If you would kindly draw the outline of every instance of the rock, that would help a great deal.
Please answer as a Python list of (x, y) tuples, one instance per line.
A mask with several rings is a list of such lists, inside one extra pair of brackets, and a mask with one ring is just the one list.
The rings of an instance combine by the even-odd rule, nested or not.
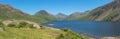
[(40, 29), (40, 25), (39, 24), (34, 22), (26, 21), (28, 24), (33, 24), (33, 28), (34, 26), (35, 28)]
[(18, 25), (20, 22), (25, 22), (29, 24), (30, 24), (34, 25), (32, 26), (38, 29), (40, 29), (40, 25), (37, 23), (25, 20), (6, 20), (2, 22), (4, 23), (2, 24), (7, 25), (11, 23)]
[(119, 35), (118, 37), (104, 37), (107, 39), (120, 39)]
[(7, 21), (3, 21), (4, 26), (5, 25), (7, 25), (13, 22), (9, 20), (5, 20)]
[(3, 31), (3, 29), (4, 28), (0, 27), (0, 31)]
[(48, 26), (54, 26), (54, 24), (48, 24)]
[(56, 28), (46, 27), (44, 25), (45, 29), (49, 29), (48, 30), (50, 29), (51, 30), (61, 30)]

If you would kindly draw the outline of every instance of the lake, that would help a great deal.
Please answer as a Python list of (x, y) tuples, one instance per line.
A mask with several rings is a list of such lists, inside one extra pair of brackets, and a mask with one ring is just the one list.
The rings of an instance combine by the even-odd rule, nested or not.
[(88, 36), (97, 37), (106, 37), (111, 36), (109, 37), (114, 36), (112, 37), (116, 36), (120, 36), (120, 22), (103, 22), (89, 21), (52, 21), (54, 22), (50, 22), (44, 23), (42, 24), (47, 26), (49, 24), (55, 24), (51, 27), (55, 28), (59, 28), (60, 29), (64, 28), (68, 28), (74, 31), (75, 32), (82, 34), (84, 34)]

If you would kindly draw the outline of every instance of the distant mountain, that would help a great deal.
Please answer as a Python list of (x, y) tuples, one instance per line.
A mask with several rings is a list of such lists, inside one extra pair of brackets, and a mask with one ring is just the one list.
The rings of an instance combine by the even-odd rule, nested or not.
[(68, 16), (62, 13), (58, 13), (57, 15), (54, 16), (58, 19), (56, 20), (65, 20)]
[(79, 12), (75, 12), (73, 13), (67, 17), (67, 20), (79, 20), (79, 18), (84, 14)]
[(23, 20), (27, 20), (39, 22), (42, 22), (43, 20), (35, 18), (31, 16), (30, 15), (23, 12), (15, 8), (14, 8), (7, 4), (0, 4), (0, 20), (6, 20), (10, 19), (8, 20), (12, 19)]
[(69, 15), (66, 15), (62, 13), (58, 13), (57, 15), (54, 16), (58, 19), (56, 20), (80, 20), (80, 18), (89, 13), (87, 12), (89, 11), (81, 13), (79, 12), (75, 12)]
[(11, 18), (9, 19), (16, 18), (21, 17), (19, 18), (26, 16), (28, 17), (29, 15), (24, 13), (17, 9), (13, 8), (9, 5), (6, 5), (0, 4), (0, 18), (3, 19), (7, 19)]
[(37, 13), (32, 16), (21, 11), (17, 9), (10, 6), (11, 5), (4, 4), (0, 4), (0, 20), (14, 19), (21, 20), (27, 20), (39, 22), (53, 21), (58, 20), (83, 20), (98, 21), (120, 21), (120, 0), (114, 0), (114, 1), (103, 6), (101, 6), (90, 11), (85, 12), (81, 13), (79, 12), (75, 12), (68, 16), (64, 14), (60, 13), (56, 15), (55, 16), (48, 13), (47, 11), (43, 10), (38, 11)]
[(65, 19), (69, 20), (80, 20), (80, 18), (87, 14), (88, 14), (89, 11), (85, 11), (87, 12), (75, 12), (70, 15)]
[(44, 19), (48, 21), (53, 21), (57, 19), (52, 15), (48, 13), (48, 12), (44, 10), (41, 10), (39, 11), (33, 16), (40, 19)]
[(88, 14), (85, 16), (81, 17), (81, 20), (91, 20), (95, 21), (93, 20), (98, 21), (120, 21), (120, 0), (114, 0), (114, 1), (103, 6), (97, 8), (93, 10)]

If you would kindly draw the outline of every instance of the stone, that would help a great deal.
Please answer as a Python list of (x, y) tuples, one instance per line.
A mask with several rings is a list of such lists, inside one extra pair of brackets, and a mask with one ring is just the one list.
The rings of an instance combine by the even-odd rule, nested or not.
[(0, 31), (3, 31), (3, 29), (4, 28), (0, 27)]

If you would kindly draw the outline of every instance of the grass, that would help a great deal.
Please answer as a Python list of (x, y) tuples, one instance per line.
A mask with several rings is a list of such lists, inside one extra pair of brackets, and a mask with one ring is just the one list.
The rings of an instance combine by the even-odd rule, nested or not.
[(64, 31), (66, 30), (60, 30), (46, 29), (36, 29), (32, 28), (34, 29), (28, 28), (22, 28), (8, 27), (6, 26), (4, 29), (4, 31), (0, 31), (0, 39), (89, 39), (86, 37), (84, 37), (79, 34), (75, 33), (70, 30)]
[[(0, 39), (56, 39), (56, 36), (58, 36), (58, 35), (63, 33), (63, 31), (57, 30), (52, 30), (48, 29), (50, 30), (44, 29), (35, 29), (23, 28), (19, 28), (9, 27), (5, 27), (5, 31), (0, 31)], [(54, 35), (55, 33), (56, 35)]]
[(57, 38), (58, 39), (90, 39), (88, 37), (84, 37), (79, 34), (78, 34), (74, 32), (69, 29), (65, 28), (66, 29), (62, 29), (65, 33), (64, 34), (60, 34)]
[(61, 30), (53, 29), (44, 27), (44, 26), (39, 29), (37, 29), (31, 26), (34, 26), (25, 22), (21, 22), (18, 24), (12, 24), (4, 25), (1, 21), (0, 23), (0, 28), (3, 28), (2, 32), (0, 29), (0, 39), (89, 39), (86, 37), (84, 37), (79, 34), (78, 34), (74, 32), (69, 29), (66, 28)]

